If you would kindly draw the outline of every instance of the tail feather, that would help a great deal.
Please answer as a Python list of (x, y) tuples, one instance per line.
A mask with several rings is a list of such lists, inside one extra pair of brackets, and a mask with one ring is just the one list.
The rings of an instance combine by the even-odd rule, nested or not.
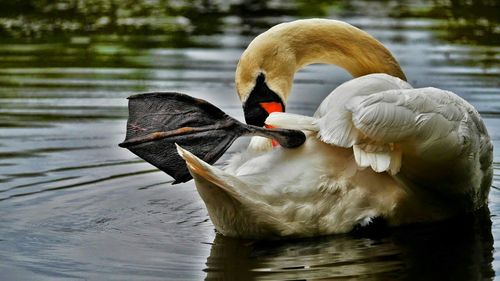
[(249, 186), (244, 182), (240, 180), (236, 177), (225, 172), (203, 161), (190, 152), (177, 145), (176, 145), (178, 153), (186, 162), (188, 169), (195, 179), (200, 177), (215, 185), (224, 191), (235, 200), (239, 201), (246, 210), (257, 220), (271, 226), (282, 235), (290, 235), (297, 232), (294, 226), (285, 222), (277, 215), (272, 206), (267, 203), (261, 194), (257, 193), (253, 187)]
[(215, 167), (210, 165), (197, 157), (195, 155), (176, 144), (177, 151), (180, 156), (185, 160), (190, 173), (194, 174), (205, 179), (219, 187), (228, 193), (233, 197), (239, 201), (241, 201), (241, 194), (236, 191), (232, 186), (241, 186), (245, 189), (248, 189), (245, 183), (233, 176)]

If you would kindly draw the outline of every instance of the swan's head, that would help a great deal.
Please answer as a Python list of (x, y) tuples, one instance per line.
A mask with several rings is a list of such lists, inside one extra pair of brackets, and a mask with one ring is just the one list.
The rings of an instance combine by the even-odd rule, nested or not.
[(258, 126), (263, 126), (265, 120), (270, 113), (278, 111), (282, 112), (285, 111), (285, 106), (292, 84), (294, 74), (296, 70), (295, 65), (295, 55), (287, 49), (284, 44), (280, 44), (268, 36), (264, 33), (255, 38), (250, 44), (247, 49), (242, 55), (237, 67), (235, 80), (237, 92), (242, 103), (247, 124)]
[(306, 65), (314, 63), (325, 63), (337, 65), (345, 69), (355, 77), (361, 76), (373, 73), (384, 73), (406, 80), (405, 76), (399, 65), (390, 52), (378, 41), (367, 33), (343, 22), (324, 19), (308, 19), (279, 24), (256, 37), (249, 45), (241, 57), (237, 67), (235, 80), (238, 94), (242, 102), (246, 120), (248, 124), (262, 126), (268, 115), (274, 111), (283, 111), (291, 88), (294, 75), (297, 70)]
[(265, 119), (273, 112), (285, 112), (285, 107), (284, 98), (266, 84), (266, 78), (265, 74), (261, 73), (256, 77), (253, 88), (243, 101), (243, 107), (246, 123), (251, 125), (260, 126), (264, 126)]

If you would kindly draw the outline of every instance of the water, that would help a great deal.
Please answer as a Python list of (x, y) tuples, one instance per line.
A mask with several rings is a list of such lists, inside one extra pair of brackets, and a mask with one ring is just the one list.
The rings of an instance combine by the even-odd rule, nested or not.
[[(207, 1), (170, 4), (159, 1), (131, 2), (117, 7), (112, 0), (86, 2), (75, 8), (67, 1), (54, 1), (50, 5), (42, 1), (6, 2), (0, 18), (0, 280), (179, 280), (220, 279), (297, 280), (336, 277), (341, 280), (488, 280), (500, 273), (500, 257), (498, 253), (500, 234), (500, 188), (500, 153), (495, 151), (495, 173), (489, 208), (473, 216), (427, 226), (403, 228), (376, 235), (353, 234), (287, 241), (261, 242), (226, 238), (216, 234), (192, 182), (170, 186), (173, 179), (116, 145), (124, 139), (127, 110), (126, 96), (140, 92), (175, 90), (211, 101), (231, 115), (242, 120), (242, 110), (234, 90), (234, 70), (240, 54), (254, 36), (276, 23), (302, 17), (326, 17), (345, 20), (369, 32), (385, 44), (399, 60), (414, 87), (434, 86), (456, 92), (473, 104), (482, 115), (496, 147), (500, 147), (500, 53), (497, 17), (498, 5), (492, 2), (415, 2), (315, 1), (277, 2), (257, 1), (228, 4)], [(332, 89), (350, 78), (345, 71), (331, 66), (312, 65), (297, 74), (288, 109), (291, 113), (312, 114), (321, 101)], [(247, 139), (231, 147), (230, 154), (241, 148)]]

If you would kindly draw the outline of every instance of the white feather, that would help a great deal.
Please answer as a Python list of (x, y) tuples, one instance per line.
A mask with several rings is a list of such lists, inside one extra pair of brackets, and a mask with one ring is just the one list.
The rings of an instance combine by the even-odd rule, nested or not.
[(274, 112), (269, 115), (265, 121), (265, 124), (281, 128), (299, 130), (319, 131), (319, 128), (315, 118), (301, 115), (282, 112)]

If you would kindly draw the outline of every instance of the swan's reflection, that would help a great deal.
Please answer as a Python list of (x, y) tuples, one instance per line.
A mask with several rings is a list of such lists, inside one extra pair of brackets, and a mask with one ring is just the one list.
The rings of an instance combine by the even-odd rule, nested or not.
[(250, 279), (273, 280), (321, 279), (325, 278), (376, 280), (484, 280), (493, 279), (494, 273), (491, 263), (493, 259), (493, 237), (491, 233), (491, 222), (488, 209), (484, 209), (472, 216), (463, 217), (433, 225), (417, 226), (390, 230), (378, 237), (361, 235), (346, 235), (283, 241), (256, 242), (227, 238), (220, 235), (216, 236), (206, 264), (207, 279), (240, 280)]

